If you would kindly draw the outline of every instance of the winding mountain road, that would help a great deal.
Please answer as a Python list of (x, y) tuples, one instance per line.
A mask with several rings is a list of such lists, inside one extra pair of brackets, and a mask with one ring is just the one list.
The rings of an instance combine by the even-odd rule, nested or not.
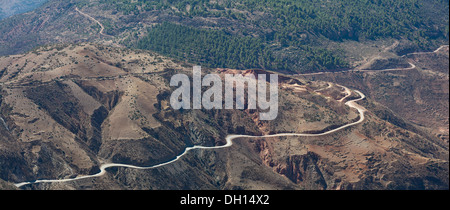
[(361, 69), (353, 69), (340, 71), (334, 72), (320, 72), (312, 73), (296, 74), (292, 76), (309, 76), (327, 74), (341, 73), (350, 72), (377, 72), (396, 71), (403, 71), (415, 69), (416, 67), (413, 63), (409, 62), (407, 63), (411, 66), (406, 68), (401, 68), (383, 69), (379, 70)]
[[(100, 166), (100, 172), (96, 174), (79, 176), (74, 178), (46, 180), (39, 180), (14, 184), (16, 187), (20, 187), (31, 184), (38, 183), (48, 183), (67, 182), (103, 176), (106, 172), (106, 168), (118, 167), (122, 167), (142, 170), (153, 169), (174, 163), (189, 152), (189, 151), (198, 149), (211, 150), (228, 148), (232, 146), (235, 139), (250, 138), (259, 138), (282, 137), (287, 137), (291, 136), (300, 137), (315, 137), (327, 135), (340, 131), (346, 128), (360, 124), (365, 120), (365, 115), (366, 109), (357, 103), (367, 97), (364, 94), (357, 90), (353, 91), (360, 95), (360, 98), (348, 101), (345, 103), (348, 107), (356, 109), (359, 114), (359, 120), (328, 131), (316, 134), (294, 133), (284, 133), (260, 136), (242, 135), (228, 135), (226, 138), (226, 143), (225, 145), (209, 147), (199, 146), (187, 147), (184, 152), (172, 160), (159, 164), (147, 167), (143, 167), (125, 164), (111, 163), (104, 164)], [(353, 70), (341, 71), (344, 72), (353, 71), (355, 72), (374, 71), (381, 72), (379, 71), (411, 70), (417, 67), (413, 64), (409, 63), (411, 66), (407, 68), (401, 68), (378, 70)], [(337, 85), (343, 88), (347, 96), (337, 101), (342, 102), (351, 95), (351, 91), (346, 87), (341, 85)], [(340, 73), (338, 72), (320, 72), (322, 73), (300, 74), (303, 75), (312, 75), (328, 73)], [(315, 91), (317, 92), (332, 87), (333, 83), (329, 83), (327, 87)], [(435, 53), (439, 51), (444, 47), (449, 45), (445, 45), (430, 53)], [(85, 14), (81, 12), (76, 8), (81, 14)]]
[(8, 125), (6, 123), (4, 119), (0, 116), (0, 120), (5, 128), (9, 131)]
[[(378, 72), (397, 71), (403, 71), (412, 70), (416, 68), (416, 65), (410, 62), (407, 63), (411, 66), (410, 67), (404, 68), (399, 68), (383, 69), (379, 70), (363, 69), (352, 69), (340, 71), (332, 72), (322, 72), (310, 73), (298, 74), (292, 76), (309, 76), (327, 74), (341, 73), (352, 72)], [(439, 48), (432, 52), (424, 52), (408, 53), (407, 55), (403, 55), (402, 57), (406, 57), (408, 55), (416, 55), (429, 54), (436, 53), (442, 50), (443, 48), (448, 47), (450, 46), (448, 45), (443, 45), (439, 47)]]
[(436, 53), (443, 49), (444, 47), (448, 47), (450, 45), (442, 45), (442, 46), (435, 50), (436, 51), (430, 52), (419, 52), (409, 53), (406, 55), (416, 55), (427, 54)]
[[(327, 135), (361, 123), (365, 120), (364, 111), (365, 113), (366, 109), (355, 102), (365, 99), (365, 95), (359, 91), (356, 90), (354, 91), (360, 95), (360, 99), (351, 100), (345, 103), (345, 104), (351, 108), (355, 108), (359, 112), (360, 118), (357, 122), (347, 124), (335, 129), (321, 133), (317, 134), (291, 133), (284, 133), (268, 135), (261, 136), (241, 135), (228, 135), (226, 138), (226, 144), (224, 145), (211, 147), (199, 146), (187, 147), (183, 153), (179, 155), (174, 159), (160, 164), (146, 167), (143, 167), (125, 164), (111, 163), (104, 164), (100, 166), (100, 172), (96, 174), (91, 175), (79, 176), (74, 178), (62, 179), (43, 180), (39, 180), (28, 182), (24, 182), (15, 184), (16, 187), (21, 187), (25, 185), (37, 183), (48, 183), (67, 182), (90, 178), (93, 178), (103, 176), (106, 172), (106, 168), (119, 167), (123, 167), (143, 170), (152, 169), (168, 165), (175, 162), (192, 150), (199, 149), (211, 150), (227, 148), (233, 146), (233, 140), (240, 138), (259, 138), (282, 137), (287, 137), (291, 136), (302, 137), (314, 137)], [(344, 87), (346, 90), (348, 88)]]
[(111, 36), (107, 34), (105, 34), (103, 33), (105, 28), (100, 22), (91, 16), (81, 11), (77, 8), (75, 8), (76, 11), (82, 15), (90, 19), (98, 24), (101, 27), (101, 31), (100, 29), (99, 34), (106, 36)]

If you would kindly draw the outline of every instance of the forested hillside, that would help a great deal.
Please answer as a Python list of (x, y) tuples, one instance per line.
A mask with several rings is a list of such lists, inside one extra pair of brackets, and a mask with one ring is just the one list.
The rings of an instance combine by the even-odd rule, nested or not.
[[(252, 68), (259, 68), (300, 73), (305, 72), (330, 71), (355, 67), (353, 60), (349, 59), (348, 50), (344, 51), (335, 43), (350, 42), (362, 43), (382, 40), (402, 40), (399, 54), (417, 51), (431, 51), (443, 44), (448, 44), (449, 30), (448, 0), (341, 0), (337, 1), (321, 0), (93, 0), (52, 0), (44, 6), (29, 14), (6, 19), (0, 23), (0, 55), (14, 54), (26, 51), (40, 45), (58, 42), (91, 42), (107, 40), (122, 46), (150, 50), (175, 58), (211, 67), (223, 67), (243, 69)], [(95, 21), (77, 12), (76, 7), (102, 24), (104, 36), (99, 33), (100, 27)]]
[[(201, 0), (142, 1), (117, 0), (113, 1), (99, 1), (108, 8), (128, 14), (138, 15), (147, 11), (155, 11), (168, 10), (175, 16), (185, 19), (194, 19), (199, 18), (215, 20), (215, 24), (204, 26), (193, 25), (197, 27), (213, 28), (218, 30), (201, 30), (172, 25), (157, 26), (148, 32), (148, 36), (144, 38), (137, 44), (138, 48), (155, 50), (166, 55), (198, 62), (215, 67), (246, 68), (263, 68), (301, 72), (340, 69), (348, 67), (344, 55), (327, 50), (320, 47), (320, 40), (342, 41), (347, 40), (363, 41), (389, 38), (410, 40), (417, 48), (429, 48), (435, 39), (448, 39), (448, 16), (436, 15), (444, 13), (448, 10), (448, 1), (442, 0), (421, 1), (415, 0), (364, 0), (360, 1), (346, 0), (336, 1), (312, 0), (251, 0), (247, 1), (233, 0), (213, 1)], [(291, 56), (296, 53), (300, 56)]]
[[(258, 68), (288, 70), (294, 70), (287, 60), (274, 56), (274, 52), (265, 43), (264, 39), (247, 36), (233, 35), (221, 30), (212, 30), (200, 29), (168, 23), (164, 23), (149, 30), (147, 36), (140, 40), (135, 46), (142, 49), (149, 49), (156, 52), (173, 57), (184, 60), (201, 63), (211, 67), (234, 68), (241, 69)], [(310, 48), (302, 46), (303, 54), (311, 61), (328, 68), (343, 68), (348, 65), (341, 58), (333, 56), (333, 54), (327, 50)]]
[[(288, 42), (293, 45), (298, 44), (296, 37), (305, 31), (322, 35), (332, 40), (353, 39), (370, 39), (405, 36), (414, 39), (425, 38), (434, 38), (440, 36), (448, 36), (448, 18), (436, 12), (448, 11), (449, 2), (445, 0), (430, 0), (426, 1), (414, 0), (362, 0), (358, 1), (350, 0), (329, 1), (323, 0), (223, 0), (219, 1), (201, 0), (141, 0), (137, 1), (131, 0), (99, 0), (99, 4), (105, 5), (105, 9), (112, 9), (128, 14), (139, 14), (146, 11), (170, 9), (176, 15), (190, 17), (220, 17), (229, 18), (249, 23), (257, 27), (271, 29), (277, 33), (273, 38)], [(436, 14), (430, 15), (430, 9)]]

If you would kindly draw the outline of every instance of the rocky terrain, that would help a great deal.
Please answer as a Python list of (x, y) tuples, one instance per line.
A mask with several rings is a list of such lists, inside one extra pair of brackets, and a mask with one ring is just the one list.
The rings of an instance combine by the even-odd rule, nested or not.
[[(439, 136), (430, 124), (420, 126), (409, 118), (413, 113), (407, 109), (398, 113), (380, 99), (371, 87), (382, 83), (367, 83), (368, 79), (345, 81), (338, 76), (320, 75), (316, 79), (280, 75), (279, 94), (279, 115), (276, 121), (260, 121), (257, 114), (262, 110), (174, 110), (170, 107), (169, 98), (173, 88), (169, 86), (171, 76), (178, 73), (192, 75), (192, 64), (172, 60), (149, 51), (123, 49), (104, 45), (83, 43), (46, 46), (24, 54), (0, 57), (0, 117), (4, 123), (0, 123), (0, 171), (1, 187), (14, 187), (14, 183), (45, 179), (62, 179), (98, 173), (100, 164), (115, 163), (149, 166), (170, 161), (191, 145), (212, 146), (225, 144), (225, 137), (230, 134), (261, 135), (279, 133), (316, 133), (357, 121), (359, 117), (357, 111), (343, 104), (359, 95), (350, 89), (350, 96), (342, 85), (362, 91), (370, 97), (359, 103), (368, 110), (364, 123), (330, 134), (318, 137), (285, 137), (237, 139), (232, 147), (216, 150), (193, 150), (175, 162), (155, 169), (143, 170), (119, 167), (109, 168), (104, 176), (62, 183), (44, 183), (25, 185), (21, 189), (327, 189), (448, 189), (448, 130)], [(421, 61), (431, 54), (405, 56), (408, 61), (415, 58), (418, 68), (412, 71), (424, 76), (442, 77), (442, 82), (449, 81), (442, 69), (433, 70), (440, 65)], [(448, 90), (436, 88), (436, 94), (441, 94), (439, 100), (431, 94), (425, 94), (436, 101), (426, 100), (424, 107), (434, 107), (436, 124), (445, 123), (445, 102), (441, 102), (442, 96), (448, 97)], [(256, 74), (265, 71), (205, 68), (202, 73), (216, 73), (222, 76), (227, 73)], [(372, 78), (379, 74), (391, 75), (392, 73), (368, 73), (355, 73), (353, 77)], [(396, 75), (401, 85), (414, 80)], [(448, 58), (448, 48), (438, 53)]]
[[(334, 82), (361, 90), (369, 97), (389, 109), (395, 115), (384, 112), (377, 111), (378, 115), (384, 119), (391, 119), (395, 122), (400, 117), (423, 129), (428, 130), (435, 136), (441, 139), (448, 144), (448, 123), (449, 107), (448, 103), (449, 91), (449, 65), (448, 44), (434, 52), (422, 53), (413, 53), (402, 56), (396, 56), (391, 54), (381, 59), (388, 60), (401, 60), (402, 66), (407, 66), (403, 63), (408, 63), (414, 67), (407, 70), (377, 71), (348, 72), (333, 74), (323, 74), (305, 77)], [(366, 69), (376, 69), (380, 67), (375, 66)], [(399, 125), (405, 124), (402, 122), (396, 122)]]
[[(238, 0), (158, 0), (146, 1), (124, 0), (62, 0), (0, 1), (0, 189), (128, 189), (176, 190), (180, 189), (247, 190), (255, 189), (300, 190), (418, 190), (449, 189), (449, 52), (448, 1), (382, 0), (378, 1)], [(223, 80), (226, 74), (256, 75), (261, 74), (278, 74), (279, 110), (276, 120), (266, 121), (260, 119), (261, 109), (234, 109), (174, 110), (170, 104), (170, 97), (175, 88), (169, 85), (173, 74), (186, 74), (191, 80), (193, 65), (201, 65), (203, 74), (218, 74)], [(235, 136), (231, 145), (229, 135)]]

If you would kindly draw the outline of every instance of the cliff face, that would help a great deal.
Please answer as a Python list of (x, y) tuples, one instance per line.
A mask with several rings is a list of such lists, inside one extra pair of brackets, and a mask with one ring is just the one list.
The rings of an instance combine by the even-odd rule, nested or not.
[(318, 162), (320, 157), (316, 154), (312, 152), (308, 152), (307, 154), (303, 155), (297, 155), (289, 156), (284, 164), (283, 163), (277, 166), (276, 169), (277, 173), (279, 173), (287, 177), (292, 181), (297, 184), (302, 184), (308, 189), (316, 189), (323, 190), (327, 189), (327, 184), (320, 168), (318, 167), (324, 165)]

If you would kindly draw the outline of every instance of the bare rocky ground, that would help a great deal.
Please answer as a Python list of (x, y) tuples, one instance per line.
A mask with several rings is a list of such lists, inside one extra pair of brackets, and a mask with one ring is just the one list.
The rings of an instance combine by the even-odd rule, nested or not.
[[(448, 189), (448, 129), (447, 141), (435, 132), (432, 125), (420, 126), (410, 118), (416, 114), (406, 108), (396, 111), (394, 107), (407, 107), (406, 102), (382, 103), (382, 94), (375, 91), (396, 90), (390, 84), (409, 85), (412, 80), (402, 74), (415, 75), (411, 73), (354, 73), (346, 79), (335, 74), (302, 78), (280, 75), (280, 111), (276, 121), (260, 121), (257, 114), (262, 110), (218, 110), (174, 111), (169, 104), (171, 89), (168, 84), (171, 76), (177, 73), (192, 74), (192, 65), (171, 60), (150, 52), (121, 49), (97, 44), (75, 44), (43, 47), (28, 53), (0, 58), (1, 115), (7, 126), (0, 126), (0, 165), (0, 178), (10, 184), (41, 179), (57, 179), (97, 173), (100, 164), (109, 162), (148, 166), (171, 160), (191, 145), (211, 146), (224, 144), (227, 134), (259, 135), (286, 132), (318, 132), (357, 120), (358, 113), (344, 105), (345, 101), (359, 96), (352, 91), (350, 97), (341, 102), (346, 90), (341, 85), (359, 90), (368, 95), (369, 99), (359, 103), (368, 109), (367, 118), (362, 124), (328, 135), (319, 137), (287, 137), (252, 139), (238, 139), (232, 147), (219, 150), (195, 150), (173, 164), (150, 170), (140, 170), (124, 168), (112, 168), (102, 177), (63, 183), (46, 183), (27, 185), (23, 189), (327, 189)], [(435, 116), (444, 116), (449, 106), (440, 100), (448, 96), (448, 90), (436, 88), (434, 94), (422, 94), (426, 106), (438, 107)], [(428, 63), (420, 67), (422, 57), (412, 58), (417, 64), (416, 74), (422, 75), (421, 79), (438, 76), (448, 83), (448, 79), (441, 70), (421, 70), (441, 65)], [(241, 72), (229, 69), (204, 69), (204, 73), (232, 73), (255, 74), (259, 71), (251, 70)], [(380, 74), (390, 76), (397, 78), (388, 82), (377, 82)], [(445, 122), (433, 117), (433, 123), (445, 127)], [(395, 96), (390, 91), (387, 96)]]

